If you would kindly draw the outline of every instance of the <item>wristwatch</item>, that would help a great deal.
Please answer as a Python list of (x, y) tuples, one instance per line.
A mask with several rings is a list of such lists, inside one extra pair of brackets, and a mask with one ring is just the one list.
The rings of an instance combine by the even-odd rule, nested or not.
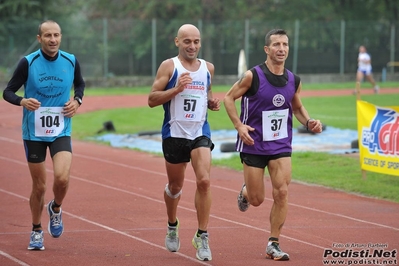
[(82, 99), (81, 98), (76, 96), (74, 99), (75, 100), (79, 103), (80, 106), (82, 103)]

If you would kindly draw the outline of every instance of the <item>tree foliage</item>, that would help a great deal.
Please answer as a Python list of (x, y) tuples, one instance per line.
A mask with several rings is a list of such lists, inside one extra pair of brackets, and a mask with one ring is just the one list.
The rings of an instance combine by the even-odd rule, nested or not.
[(327, 21), (332, 20), (376, 20), (385, 19), (391, 22), (398, 22), (399, 12), (399, 1), (395, 0), (286, 0), (238, 0), (234, 1), (228, 0), (171, 0), (167, 1), (151, 0), (118, 0), (118, 4), (110, 4), (110, 1), (104, 0), (89, 0), (90, 9), (89, 16), (93, 18), (103, 17), (112, 18), (121, 18), (150, 19), (155, 18), (163, 20), (178, 19), (213, 20), (252, 19), (274, 20), (279, 19), (284, 20), (288, 19), (315, 20)]
[[(398, 22), (399, 0), (393, 0), (265, 0), (261, 1), (257, 0), (171, 0), (167, 1), (151, 0), (119, 0), (117, 5), (112, 5), (108, 0), (89, 0), (90, 8), (87, 14), (89, 18), (110, 18), (123, 19), (127, 18), (145, 20), (157, 19), (159, 21), (181, 20), (187, 23), (195, 23), (200, 20), (205, 23), (212, 21), (214, 25), (223, 21), (243, 21), (247, 19), (254, 21), (273, 21), (274, 25), (280, 25), (287, 21), (300, 20), (302, 24), (321, 25), (317, 34), (301, 27), (302, 36), (307, 37), (300, 41), (310, 49), (323, 49), (312, 44), (312, 39), (319, 37), (330, 41), (335, 46), (335, 51), (339, 51), (340, 41), (336, 36), (340, 29), (339, 21), (384, 21), (388, 24)], [(229, 28), (215, 27), (206, 31), (220, 32), (220, 36), (242, 34), (243, 29), (232, 23)], [(203, 35), (205, 51), (211, 58), (212, 48), (219, 44), (220, 49), (224, 49), (229, 45), (228, 40), (220, 39), (218, 44), (212, 44), (206, 43), (207, 39)], [(173, 36), (179, 25), (166, 25), (160, 34)], [(145, 43), (135, 45), (136, 54), (148, 48)], [(135, 28), (138, 37), (148, 32), (148, 28), (139, 28)], [(349, 37), (358, 38), (357, 34), (353, 33)], [(370, 24), (370, 33), (376, 30)], [(242, 43), (245, 36), (241, 36)], [(240, 42), (238, 46), (243, 47)], [(159, 36), (165, 39), (166, 36)]]
[[(49, 0), (0, 0), (0, 15), (1, 19), (0, 28), (0, 41), (4, 41), (12, 33), (18, 32), (19, 35), (35, 37), (35, 32), (32, 32), (32, 29), (36, 29), (40, 22), (47, 19), (51, 19), (59, 21), (65, 18), (68, 18), (76, 12), (81, 10), (82, 6), (86, 2), (82, 1), (70, 0), (61, 0), (57, 1)], [(29, 44), (30, 40), (25, 43)]]
[[(202, 37), (203, 47), (201, 56), (217, 63), (226, 60), (229, 54), (235, 57), (235, 53), (244, 47), (246, 41), (244, 21), (250, 21), (249, 38), (249, 50), (257, 50), (263, 46), (265, 31), (273, 27), (287, 27), (289, 35), (293, 37), (294, 21), (300, 21), (300, 32), (299, 49), (310, 55), (315, 52), (337, 54), (341, 46), (339, 35), (341, 31), (340, 22), (345, 21), (350, 32), (346, 32), (346, 42), (350, 45), (349, 50), (355, 50), (360, 43), (382, 49), (386, 55), (390, 44), (390, 25), (398, 24), (399, 12), (399, 0), (233, 0), (110, 0), (0, 0), (0, 44), (5, 50), (1, 65), (7, 65), (22, 53), (13, 47), (30, 47), (34, 41), (38, 23), (46, 19), (53, 19), (59, 22), (65, 34), (63, 40), (63, 48), (72, 47), (87, 56), (86, 61), (95, 59), (88, 54), (95, 49), (98, 57), (111, 57), (117, 60), (129, 60), (129, 69), (144, 61), (151, 61), (151, 50), (154, 44), (151, 34), (153, 20), (157, 20), (156, 45), (163, 45), (162, 49), (157, 49), (157, 58), (165, 58), (175, 51), (173, 39), (179, 26), (184, 23), (202, 25)], [(384, 32), (375, 38), (377, 32)], [(98, 67), (98, 62), (91, 65)], [(108, 43), (104, 44), (104, 38)]]

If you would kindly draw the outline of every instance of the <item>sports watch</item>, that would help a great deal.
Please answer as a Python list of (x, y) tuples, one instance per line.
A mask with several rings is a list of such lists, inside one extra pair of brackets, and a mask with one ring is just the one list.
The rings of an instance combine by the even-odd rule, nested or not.
[(75, 98), (74, 96), (74, 100), (76, 100), (79, 104), (80, 106), (82, 103), (82, 99), (81, 98), (76, 96)]

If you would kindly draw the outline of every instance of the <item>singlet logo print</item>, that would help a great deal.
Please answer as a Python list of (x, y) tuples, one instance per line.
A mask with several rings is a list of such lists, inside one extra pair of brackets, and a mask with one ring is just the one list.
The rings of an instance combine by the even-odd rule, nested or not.
[(190, 120), (195, 118), (195, 114), (193, 113), (187, 113), (183, 116), (187, 119)]
[(279, 114), (279, 112), (273, 112), (272, 114), (267, 117), (271, 119), (275, 118), (278, 119), (276, 118), (281, 118), (286, 116), (284, 115)]
[(39, 82), (48, 81), (52, 80), (55, 81), (63, 82), (63, 79), (60, 78), (55, 76), (47, 76), (42, 78), (41, 79), (40, 77)]
[(47, 109), (39, 113), (42, 114), (52, 114), (59, 115), (60, 113), (61, 112), (57, 112), (51, 111), (51, 108), (47, 108)]
[(273, 98), (273, 102), (274, 106), (279, 107), (280, 107), (285, 103), (285, 99), (283, 95), (279, 94), (276, 94)]

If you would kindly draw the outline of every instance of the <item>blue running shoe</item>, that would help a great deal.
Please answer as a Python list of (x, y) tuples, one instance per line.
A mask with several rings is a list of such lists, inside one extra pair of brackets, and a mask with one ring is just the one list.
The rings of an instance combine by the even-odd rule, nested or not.
[(42, 230), (38, 231), (32, 231), (30, 237), (30, 242), (28, 248), (28, 250), (44, 250), (45, 248), (43, 244), (44, 241), (43, 232)]
[(52, 209), (53, 200), (49, 202), (47, 206), (47, 212), (50, 217), (50, 218), (48, 226), (48, 231), (51, 236), (55, 238), (57, 238), (61, 236), (63, 232), (62, 212), (61, 207), (59, 213), (55, 213)]

